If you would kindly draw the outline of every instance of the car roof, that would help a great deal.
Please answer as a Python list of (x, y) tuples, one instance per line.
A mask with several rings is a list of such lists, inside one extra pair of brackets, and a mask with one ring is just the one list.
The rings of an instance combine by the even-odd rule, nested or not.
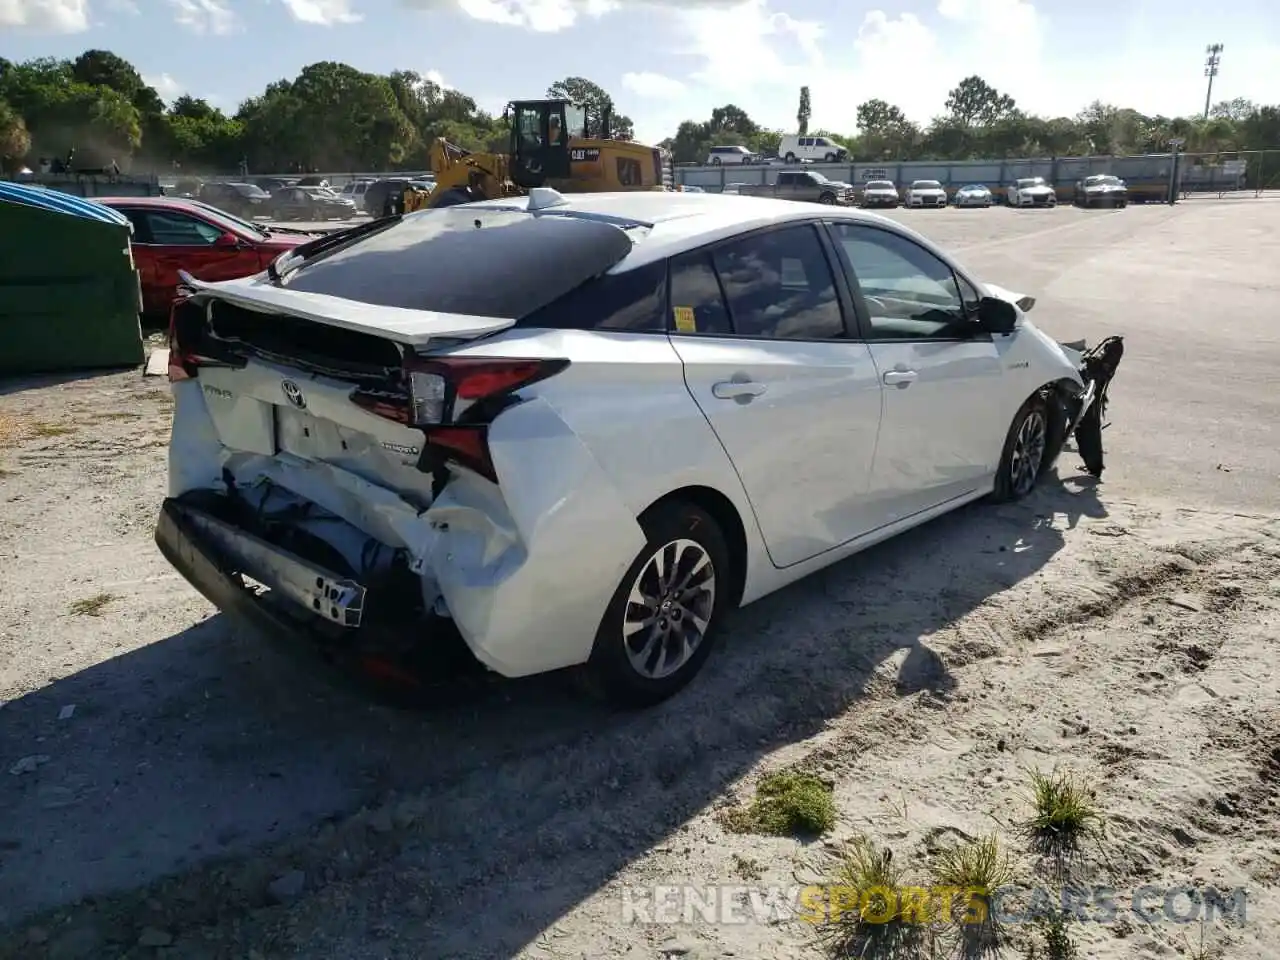
[[(558, 215), (578, 215), (592, 219), (609, 219), (649, 228), (643, 239), (637, 241), (632, 251), (618, 266), (617, 270), (627, 270), (757, 228), (794, 222), (836, 219), (878, 225), (888, 225), (902, 233), (904, 228), (888, 218), (847, 207), (816, 207), (777, 199), (718, 193), (697, 193), (654, 191), (625, 192), (564, 195), (564, 202), (548, 209)], [(524, 197), (465, 205), (476, 208), (526, 209), (530, 198)]]

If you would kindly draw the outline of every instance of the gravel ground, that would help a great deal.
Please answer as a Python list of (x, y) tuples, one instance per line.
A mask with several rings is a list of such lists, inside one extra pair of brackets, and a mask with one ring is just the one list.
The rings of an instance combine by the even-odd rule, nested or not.
[[(395, 712), (305, 679), (210, 607), (161, 560), (149, 537), (164, 485), (168, 400), (164, 381), (130, 373), (0, 386), (0, 760), (0, 957), (509, 957), (819, 957), (805, 923), (644, 924), (623, 916), (624, 898), (663, 883), (786, 885), (831, 874), (831, 846), (727, 833), (715, 814), (746, 796), (762, 772), (799, 765), (818, 771), (835, 789), (838, 840), (858, 832), (890, 846), (908, 871), (922, 871), (937, 836), (1001, 830), (1014, 849), (1026, 768), (1066, 763), (1092, 776), (1112, 823), (1106, 851), (1089, 862), (1089, 880), (1123, 889), (1194, 882), (1249, 888), (1249, 922), (1206, 931), (1234, 957), (1272, 957), (1280, 939), (1277, 834), (1280, 599), (1279, 396), (1259, 389), (1280, 359), (1276, 338), (1260, 327), (1276, 281), (1235, 279), (1242, 256), (1273, 261), (1280, 245), (1267, 203), (1199, 203), (1169, 209), (915, 212), (896, 215), (957, 248), (985, 277), (1041, 297), (1035, 318), (1062, 339), (1124, 332), (1130, 347), (1114, 389), (1106, 483), (1078, 477), (1073, 453), (1035, 496), (1017, 506), (974, 506), (845, 562), (738, 613), (703, 679), (675, 700), (643, 715), (613, 715), (571, 696), (557, 677), (510, 685), (426, 713)], [(1076, 924), (1086, 957), (1181, 954), (1186, 926)], [(1029, 930), (1013, 929), (1010, 950), (1025, 945)]]

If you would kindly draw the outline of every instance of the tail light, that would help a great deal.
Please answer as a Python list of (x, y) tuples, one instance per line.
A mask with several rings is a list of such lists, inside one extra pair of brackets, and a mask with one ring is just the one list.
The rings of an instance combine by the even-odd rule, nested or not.
[(184, 342), (189, 343), (198, 327), (193, 329), (193, 324), (202, 324), (204, 319), (203, 309), (193, 303), (180, 293), (171, 305), (168, 341), (169, 352), (168, 369), (168, 378), (171, 383), (196, 378), (198, 374), (198, 364), (195, 355), (183, 347)]
[(405, 359), (402, 389), (394, 392), (359, 388), (352, 395), (352, 401), (372, 413), (422, 431), (425, 439), (424, 461), (431, 452), (468, 468), (497, 483), (487, 441), (488, 423), (482, 422), (458, 422), (464, 403), (468, 407), (509, 396), (516, 391), (557, 374), (569, 365), (569, 360), (558, 358), (524, 358), (422, 357), (412, 356)]

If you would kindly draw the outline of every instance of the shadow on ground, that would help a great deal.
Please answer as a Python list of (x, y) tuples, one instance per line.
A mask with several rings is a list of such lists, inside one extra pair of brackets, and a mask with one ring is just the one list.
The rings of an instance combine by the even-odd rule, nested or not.
[[(427, 905), (432, 955), (498, 957), (517, 951), (649, 848), (664, 841), (772, 750), (811, 737), (863, 696), (872, 675), (905, 648), (895, 681), (898, 695), (948, 696), (954, 680), (927, 638), (993, 595), (1038, 572), (1063, 544), (1062, 517), (1106, 516), (1091, 484), (1049, 481), (1027, 501), (1002, 507), (975, 504), (835, 566), (734, 614), (704, 674), (678, 698), (648, 712), (618, 714), (582, 701), (557, 677), (503, 685), (484, 699), (414, 714), (379, 707), (297, 675), (289, 662), (263, 650), (253, 635), (216, 616), (162, 641), (68, 677), (3, 707), (0, 722), (5, 767), (31, 756), (36, 769), (0, 779), (0, 922), (15, 923), (42, 908), (144, 883), (207, 858), (238, 855), (395, 792), (423, 796), (431, 811), (384, 867), (404, 876), (403, 895)], [(352, 941), (376, 947), (380, 918), (396, 905), (370, 905), (362, 912), (369, 930), (350, 929)]]

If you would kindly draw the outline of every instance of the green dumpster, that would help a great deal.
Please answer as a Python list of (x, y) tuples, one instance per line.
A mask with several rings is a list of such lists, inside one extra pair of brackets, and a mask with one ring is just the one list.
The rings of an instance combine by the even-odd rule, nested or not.
[(137, 366), (146, 360), (139, 319), (141, 303), (139, 277), (131, 255), (131, 229), (125, 217), (99, 204), (53, 190), (0, 181), (0, 376), (72, 370)]

